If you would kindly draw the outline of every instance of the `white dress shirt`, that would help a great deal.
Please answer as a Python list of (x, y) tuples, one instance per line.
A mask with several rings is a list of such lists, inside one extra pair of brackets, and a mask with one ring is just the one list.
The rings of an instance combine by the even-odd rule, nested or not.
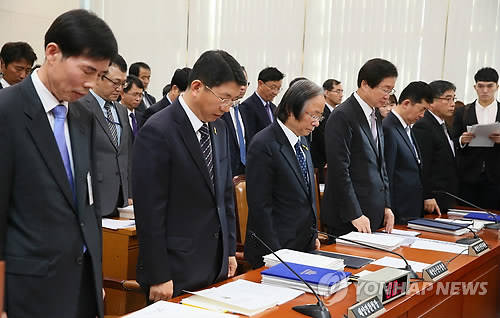
[[(230, 113), (235, 131), (236, 133), (236, 135), (238, 135), (237, 130), (237, 126), (236, 122), (235, 111), (233, 107), (230, 108)], [(241, 112), (241, 108), (239, 108), (238, 115), (238, 120), (240, 124), (242, 130), (243, 140), (245, 137), (245, 127), (242, 119)], [(236, 138), (238, 142), (238, 145), (240, 145), (240, 142), (239, 138)], [(240, 104), (237, 105), (240, 106)]]
[(497, 113), (498, 107), (496, 99), (494, 99), (492, 103), (488, 106), (484, 107), (480, 105), (479, 101), (475, 101), (475, 108), (477, 120), (479, 125), (491, 124), (495, 122), (496, 120)]
[(202, 126), (204, 124), (194, 113), (188, 106), (183, 98), (183, 95), (180, 95), (178, 98), (181, 105), (185, 112), (188, 117), (188, 118), (197, 137), (198, 141), (202, 140), (201, 139), (201, 134), (199, 130)]
[(0, 82), (3, 88), (8, 88), (6, 87), (12, 86), (7, 82), (6, 81), (3, 77), (1, 79), (0, 77)]

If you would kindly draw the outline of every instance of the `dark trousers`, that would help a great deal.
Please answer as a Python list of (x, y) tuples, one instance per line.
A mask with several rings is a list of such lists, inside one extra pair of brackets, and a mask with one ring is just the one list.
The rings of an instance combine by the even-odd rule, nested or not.
[(460, 186), (461, 187), (460, 191), (461, 197), (470, 202), (480, 207), (485, 209), (489, 209), (500, 210), (500, 181), (494, 182), (489, 181), (485, 173), (482, 173), (479, 182), (475, 183), (470, 183), (462, 182)]
[(95, 289), (94, 278), (91, 260), (89, 255), (86, 252), (83, 256), (82, 271), (82, 278), (81, 283), (80, 294), (77, 313), (77, 317), (82, 318), (95, 318), (97, 315), (97, 297), (100, 297), (95, 294)]

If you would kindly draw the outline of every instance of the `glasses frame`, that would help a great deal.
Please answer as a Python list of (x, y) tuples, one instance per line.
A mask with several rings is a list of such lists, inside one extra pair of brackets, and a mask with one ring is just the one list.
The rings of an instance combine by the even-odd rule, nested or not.
[(276, 91), (277, 93), (281, 92), (282, 88), (280, 87), (281, 88), (272, 87), (268, 85), (264, 82), (262, 82), (264, 85), (272, 91)]
[(446, 101), (449, 103), (452, 101), (455, 102), (457, 101), (457, 97), (455, 96), (453, 97), (435, 97), (435, 99), (438, 99)]
[(304, 113), (308, 115), (312, 120), (313, 118), (313, 121), (321, 122), (323, 121), (325, 117), (322, 115), (317, 115), (309, 114), (311, 113), (305, 111)]
[(120, 87), (121, 85), (122, 89), (126, 84), (126, 81), (118, 83), (117, 83), (105, 75), (102, 75), (102, 78), (104, 78), (110, 82), (112, 83), (112, 85), (115, 89)]
[(205, 84), (203, 84), (207, 90), (208, 89), (215, 97), (217, 97), (221, 103), (222, 106), (225, 107), (231, 106), (233, 102), (233, 100), (229, 98), (222, 98), (217, 95), (212, 89)]

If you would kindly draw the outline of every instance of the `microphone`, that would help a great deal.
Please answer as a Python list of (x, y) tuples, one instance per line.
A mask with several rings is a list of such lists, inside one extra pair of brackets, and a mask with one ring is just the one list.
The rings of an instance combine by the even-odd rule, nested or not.
[(307, 316), (317, 318), (330, 318), (330, 312), (314, 290), (309, 283), (308, 283), (297, 273), (284, 261), (280, 257), (261, 239), (252, 231), (249, 231), (250, 235), (253, 237), (268, 250), (282, 263), (297, 277), (310, 289), (318, 301), (316, 304), (305, 305), (295, 306), (292, 309)]
[(482, 239), (477, 235), (475, 231), (474, 231), (468, 227), (467, 228), (468, 230), (472, 232), (474, 236), (471, 238), (463, 238), (456, 241), (456, 243), (461, 244), (470, 245)]
[(481, 210), (479, 211), (485, 212), (491, 217), (493, 218), (494, 224), (488, 224), (484, 226), (489, 229), (500, 230), (500, 224), (497, 219), (497, 215), (482, 208), (457, 196), (448, 192), (440, 190), (435, 190), (437, 191), (432, 191), (432, 193), (437, 194), (443, 194), (447, 195), (475, 208)]
[(318, 234), (322, 234), (327, 236), (336, 240), (341, 240), (356, 244), (362, 246), (373, 249), (379, 250), (381, 251), (390, 253), (399, 257), (406, 263), (406, 267), (402, 269), (409, 271), (410, 273), (410, 278), (417, 279), (421, 279), (412, 268), (409, 264), (405, 257), (400, 254), (393, 251), (374, 246), (365, 243), (357, 242), (353, 240), (338, 237), (334, 235), (324, 232), (318, 230), (314, 228), (313, 228)]

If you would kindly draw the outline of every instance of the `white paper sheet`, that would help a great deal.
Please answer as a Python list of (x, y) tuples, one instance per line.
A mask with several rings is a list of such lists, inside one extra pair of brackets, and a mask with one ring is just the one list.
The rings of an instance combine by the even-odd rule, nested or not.
[[(393, 229), (391, 233), (391, 234), (405, 236), (415, 237), (421, 234), (420, 232), (414, 231), (405, 230)], [(382, 231), (385, 233), (385, 230)]]
[[(382, 266), (397, 268), (405, 268), (406, 264), (403, 259), (399, 258), (392, 257), (386, 256), (375, 261), (371, 264)], [(422, 272), (424, 268), (430, 265), (430, 264), (419, 262), (407, 260), (409, 264), (415, 272)]]
[(163, 301), (158, 301), (151, 305), (139, 310), (124, 317), (129, 318), (159, 318), (172, 317), (195, 318), (201, 317), (212, 318), (224, 318), (239, 317), (234, 315), (211, 311), (181, 304)]
[(451, 253), (457, 254), (460, 253), (464, 254), (468, 254), (468, 252), (465, 245), (457, 244), (457, 243), (441, 241), (425, 239), (418, 239), (409, 247), (416, 248), (428, 250), (432, 250)]
[(115, 230), (120, 229), (127, 228), (135, 226), (135, 220), (118, 220), (106, 218), (102, 218), (102, 227)]
[(469, 142), (468, 147), (493, 147), (494, 143), (488, 136), (493, 133), (500, 133), (500, 123), (496, 122), (492, 124), (480, 125), (479, 124), (471, 126), (467, 126), (467, 131), (474, 133), (475, 137)]

